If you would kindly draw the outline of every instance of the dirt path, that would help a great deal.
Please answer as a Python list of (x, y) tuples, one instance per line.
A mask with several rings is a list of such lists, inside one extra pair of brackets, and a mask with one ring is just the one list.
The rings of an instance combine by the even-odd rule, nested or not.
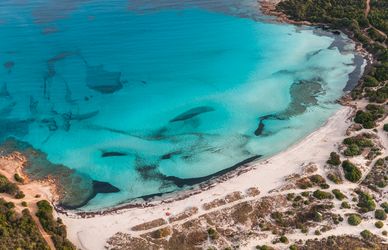
[(366, 0), (365, 16), (367, 18), (369, 14), (370, 10), (370, 0)]

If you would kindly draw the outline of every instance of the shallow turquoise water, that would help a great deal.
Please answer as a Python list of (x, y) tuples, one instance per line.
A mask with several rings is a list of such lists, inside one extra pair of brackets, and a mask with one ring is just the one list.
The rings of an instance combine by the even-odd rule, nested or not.
[[(4, 67), (0, 72), (1, 86), (0, 108), (2, 132), (0, 137), (14, 136), (45, 152), (50, 162), (63, 164), (92, 179), (109, 183), (120, 189), (118, 193), (99, 194), (86, 205), (85, 210), (110, 206), (144, 195), (173, 191), (180, 188), (164, 177), (194, 178), (210, 175), (256, 155), (267, 157), (288, 147), (321, 125), (338, 107), (334, 101), (341, 96), (349, 74), (355, 67), (350, 45), (342, 54), (333, 44), (335, 38), (328, 36), (317, 35), (313, 29), (297, 29), (293, 26), (266, 23), (261, 20), (261, 16), (248, 8), (250, 1), (244, 1), (244, 7), (229, 1), (212, 1), (205, 4), (201, 1), (163, 1), (158, 5), (145, 1), (95, 1), (67, 0), (59, 4), (54, 1), (7, 1), (0, 3), (1, 20), (0, 25), (0, 60)], [(254, 134), (261, 116), (274, 115), (270, 118), (263, 120), (264, 128), (258, 136)], [(290, 91), (299, 83), (304, 83), (294, 92)]]

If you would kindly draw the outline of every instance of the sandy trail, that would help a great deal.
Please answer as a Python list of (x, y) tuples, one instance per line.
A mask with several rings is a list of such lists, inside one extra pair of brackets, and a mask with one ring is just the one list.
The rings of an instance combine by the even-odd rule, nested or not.
[(365, 16), (367, 19), (370, 11), (370, 0), (366, 0)]

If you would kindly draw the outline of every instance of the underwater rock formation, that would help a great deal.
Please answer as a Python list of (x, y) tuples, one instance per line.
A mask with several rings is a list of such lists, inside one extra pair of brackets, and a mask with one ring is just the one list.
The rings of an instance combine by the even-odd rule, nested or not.
[(267, 115), (259, 117), (259, 124), (257, 128), (254, 133), (257, 137), (263, 134), (265, 126), (264, 121), (267, 120), (285, 120), (291, 117), (299, 115), (304, 113), (308, 107), (313, 106), (318, 104), (317, 96), (324, 93), (322, 87), (323, 83), (323, 79), (319, 78), (315, 78), (308, 80), (303, 80), (297, 81), (292, 84), (290, 89), (291, 101), (286, 109), (278, 113), (274, 114)]
[(114, 157), (123, 156), (127, 156), (127, 153), (120, 152), (108, 151), (103, 151), (101, 155), (101, 157), (105, 158), (106, 157)]
[(167, 176), (161, 173), (156, 165), (151, 165), (137, 166), (136, 169), (142, 178), (146, 180), (158, 180), (172, 184), (180, 188), (186, 186), (190, 186), (198, 184), (209, 180), (227, 173), (238, 168), (254, 161), (263, 156), (260, 155), (255, 155), (244, 160), (232, 166), (206, 176), (193, 178), (181, 178), (174, 176)]
[(121, 76), (121, 72), (111, 72), (104, 70), (103, 66), (101, 65), (97, 65), (99, 66), (87, 66), (86, 74), (87, 73), (86, 79), (86, 83), (89, 88), (104, 94), (110, 94), (115, 92), (119, 90), (123, 87), (121, 80), (120, 81)]
[(201, 107), (192, 108), (170, 120), (170, 122), (174, 122), (183, 121), (190, 119), (196, 116), (200, 115), (204, 113), (211, 112), (215, 110), (214, 108), (206, 106), (199, 106)]

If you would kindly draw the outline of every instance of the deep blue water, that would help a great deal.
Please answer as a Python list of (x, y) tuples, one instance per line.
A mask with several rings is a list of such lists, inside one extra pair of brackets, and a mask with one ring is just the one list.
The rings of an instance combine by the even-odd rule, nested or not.
[(232, 166), (248, 158), (258, 156), (267, 157), (288, 147), (321, 125), (338, 107), (334, 101), (342, 95), (349, 73), (354, 70), (352, 44), (341, 52), (332, 43), (345, 38), (319, 35), (312, 29), (298, 29), (290, 25), (268, 23), (257, 11), (256, 1), (161, 1), (156, 4), (152, 1), (137, 1), (68, 0), (59, 2), (52, 0), (9, 0), (0, 2), (0, 62), (4, 67), (0, 71), (0, 112), (1, 140), (13, 136), (46, 153), (51, 162), (69, 167), (85, 178), (106, 182), (120, 189), (118, 193), (98, 194), (84, 209), (92, 209), (110, 206), (141, 196), (178, 190), (177, 184), (166, 177), (191, 178), (207, 176)]

